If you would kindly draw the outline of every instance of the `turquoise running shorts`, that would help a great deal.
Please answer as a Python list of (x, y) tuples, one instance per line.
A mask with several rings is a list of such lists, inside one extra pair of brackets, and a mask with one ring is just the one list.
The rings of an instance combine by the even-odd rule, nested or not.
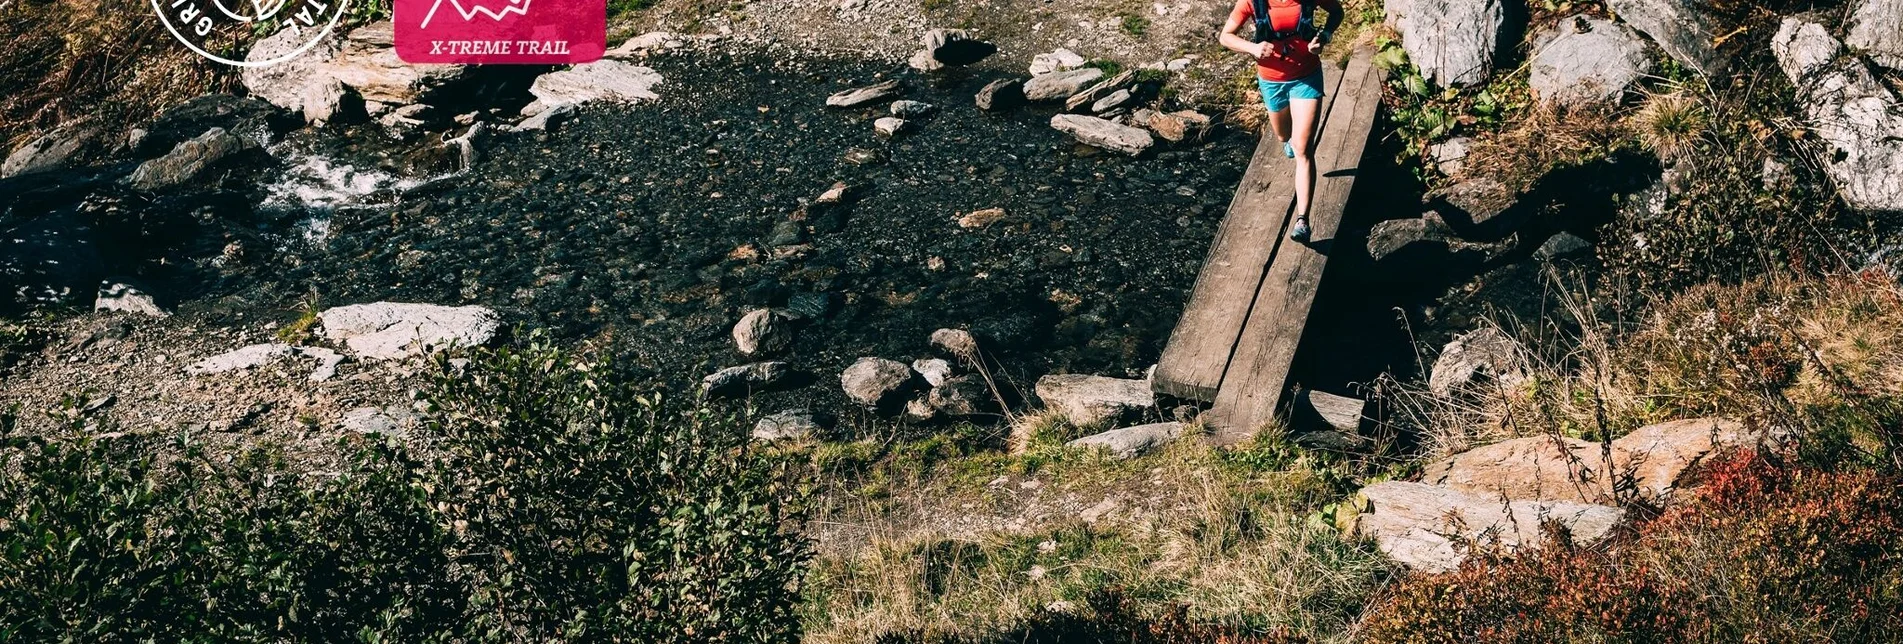
[(1292, 81), (1280, 82), (1258, 79), (1258, 85), (1265, 105), (1270, 112), (1279, 112), (1288, 108), (1290, 99), (1318, 100), (1324, 96), (1322, 70), (1317, 70), (1309, 76)]

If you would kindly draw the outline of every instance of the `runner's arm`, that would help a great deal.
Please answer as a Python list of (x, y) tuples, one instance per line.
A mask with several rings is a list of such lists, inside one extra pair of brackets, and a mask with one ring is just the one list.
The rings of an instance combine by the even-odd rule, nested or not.
[(1246, 18), (1245, 14), (1239, 6), (1229, 16), (1218, 35), (1219, 43), (1225, 48), (1240, 54), (1249, 56), (1253, 59), (1259, 59), (1263, 57), (1265, 43), (1257, 43), (1240, 36), (1239, 32)]

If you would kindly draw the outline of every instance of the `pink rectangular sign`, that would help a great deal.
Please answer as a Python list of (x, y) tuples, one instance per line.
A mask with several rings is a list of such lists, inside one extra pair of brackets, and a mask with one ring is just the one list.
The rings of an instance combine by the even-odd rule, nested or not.
[(404, 62), (416, 64), (572, 64), (597, 61), (606, 49), (606, 0), (395, 0), (393, 10), (396, 52)]

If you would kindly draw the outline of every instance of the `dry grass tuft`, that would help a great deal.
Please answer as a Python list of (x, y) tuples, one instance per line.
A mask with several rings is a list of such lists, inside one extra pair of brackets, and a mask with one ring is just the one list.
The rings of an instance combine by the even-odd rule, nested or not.
[(1034, 443), (1053, 440), (1061, 440), (1075, 433), (1074, 426), (1063, 412), (1056, 409), (1046, 408), (1021, 414), (1010, 424), (1007, 439), (1008, 452), (1013, 455), (1022, 454), (1029, 450)]
[(1687, 90), (1681, 89), (1673, 92), (1653, 94), (1647, 98), (1643, 106), (1628, 119), (1627, 123), (1641, 143), (1658, 157), (1663, 164), (1669, 164), (1687, 157), (1703, 143), (1709, 135), (1710, 111), (1704, 101)]
[(1580, 108), (1567, 110), (1533, 107), (1527, 110), (1524, 117), (1495, 131), (1477, 133), (1464, 163), (1464, 175), (1492, 177), (1518, 190), (1528, 186), (1554, 168), (1603, 157), (1619, 146), (1626, 132), (1616, 123), (1616, 113), (1602, 108)]

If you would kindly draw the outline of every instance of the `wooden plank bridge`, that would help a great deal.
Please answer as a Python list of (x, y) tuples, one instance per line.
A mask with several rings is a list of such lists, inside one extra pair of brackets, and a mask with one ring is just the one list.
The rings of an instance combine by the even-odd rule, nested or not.
[(1305, 244), (1287, 239), (1294, 212), (1293, 160), (1285, 157), (1280, 140), (1265, 131), (1217, 233), (1186, 308), (1159, 361), (1152, 382), (1156, 392), (1214, 403), (1205, 416), (1219, 444), (1230, 444), (1252, 435), (1282, 411), (1289, 396), (1289, 375), (1368, 140), (1381, 94), (1383, 73), (1371, 63), (1371, 52), (1362, 48), (1345, 65), (1324, 61), (1324, 89), (1317, 140), (1312, 149), (1316, 179), (1308, 213), (1312, 234)]

